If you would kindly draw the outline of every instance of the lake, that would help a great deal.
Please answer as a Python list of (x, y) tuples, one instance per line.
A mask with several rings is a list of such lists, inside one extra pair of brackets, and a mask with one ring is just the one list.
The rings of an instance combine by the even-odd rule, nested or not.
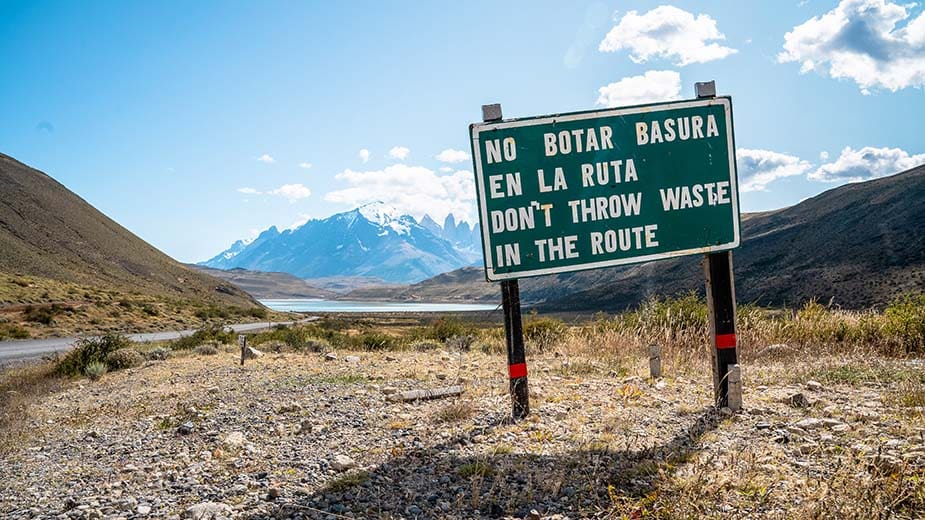
[(358, 313), (397, 312), (455, 312), (478, 311), (493, 311), (499, 306), (492, 304), (442, 303), (373, 302), (361, 301), (335, 301), (319, 299), (266, 299), (259, 302), (273, 310), (285, 312), (335, 312)]

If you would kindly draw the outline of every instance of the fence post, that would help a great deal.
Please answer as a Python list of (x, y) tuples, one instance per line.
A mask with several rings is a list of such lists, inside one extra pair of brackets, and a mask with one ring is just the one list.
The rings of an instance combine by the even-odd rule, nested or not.
[(654, 379), (662, 378), (661, 361), (661, 346), (657, 344), (654, 344), (649, 346), (649, 355), (650, 377)]
[[(509, 375), (509, 388), (512, 400), (512, 418), (517, 419), (525, 417), (529, 414), (529, 399), (527, 369), (526, 364), (518, 280), (502, 280), (501, 286)], [(503, 119), (501, 105), (497, 104), (482, 105), (483, 122), (499, 121)]]
[(240, 355), (240, 366), (244, 366), (245, 362), (246, 340), (246, 336), (242, 334), (238, 336), (238, 340), (240, 347), (241, 352)]
[[(736, 308), (732, 258), (731, 250), (705, 254), (704, 267), (712, 349), (711, 350), (714, 385), (714, 396), (717, 407), (731, 406), (729, 399), (730, 371), (732, 367), (737, 366), (737, 339), (735, 325)], [(695, 83), (696, 98), (711, 98), (716, 96), (715, 81)], [(737, 408), (741, 408), (741, 379), (738, 371), (738, 399)]]

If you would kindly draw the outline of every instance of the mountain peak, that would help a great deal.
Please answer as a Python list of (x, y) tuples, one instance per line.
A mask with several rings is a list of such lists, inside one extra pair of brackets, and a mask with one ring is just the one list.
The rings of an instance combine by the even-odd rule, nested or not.
[(404, 215), (397, 208), (380, 201), (374, 201), (358, 207), (356, 211), (367, 220), (380, 226), (385, 226), (394, 221), (400, 220)]

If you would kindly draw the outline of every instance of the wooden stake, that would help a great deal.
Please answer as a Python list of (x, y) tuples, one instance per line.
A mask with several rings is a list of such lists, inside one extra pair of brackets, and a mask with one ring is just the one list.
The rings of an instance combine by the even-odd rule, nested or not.
[[(716, 405), (720, 407), (730, 406), (729, 397), (730, 369), (737, 364), (737, 339), (735, 326), (736, 306), (731, 251), (716, 252), (705, 255), (704, 267), (712, 349), (711, 349), (714, 384), (714, 394)], [(695, 83), (697, 98), (710, 98), (716, 95), (715, 81)], [(738, 398), (737, 409), (741, 407), (741, 379), (738, 378)]]
[[(529, 398), (527, 372), (523, 334), (518, 280), (501, 281), (502, 301), (506, 338), (509, 375), (509, 387), (512, 400), (512, 418), (517, 419), (526, 417), (529, 413)], [(500, 104), (482, 105), (483, 122), (501, 121), (503, 117)]]
[(657, 344), (652, 344), (649, 348), (649, 350), (650, 378), (657, 379), (662, 377), (661, 362), (661, 346)]
[(246, 352), (246, 336), (242, 334), (238, 336), (238, 339), (241, 351), (240, 362), (240, 366), (244, 366), (245, 362)]

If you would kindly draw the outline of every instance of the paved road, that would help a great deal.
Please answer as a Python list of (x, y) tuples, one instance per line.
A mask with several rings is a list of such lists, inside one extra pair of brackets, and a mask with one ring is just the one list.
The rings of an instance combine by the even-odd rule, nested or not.
[[(13, 361), (23, 360), (70, 349), (79, 338), (75, 337), (68, 338), (52, 338), (29, 340), (0, 341), (0, 364)], [(192, 334), (196, 330), (169, 331), (127, 335), (133, 342), (147, 342), (172, 340)], [(271, 324), (267, 322), (238, 324), (226, 326), (236, 332), (249, 332), (268, 328)], [(281, 324), (287, 325), (316, 320), (318, 317), (309, 317), (299, 321), (277, 322), (272, 322), (272, 327)]]

